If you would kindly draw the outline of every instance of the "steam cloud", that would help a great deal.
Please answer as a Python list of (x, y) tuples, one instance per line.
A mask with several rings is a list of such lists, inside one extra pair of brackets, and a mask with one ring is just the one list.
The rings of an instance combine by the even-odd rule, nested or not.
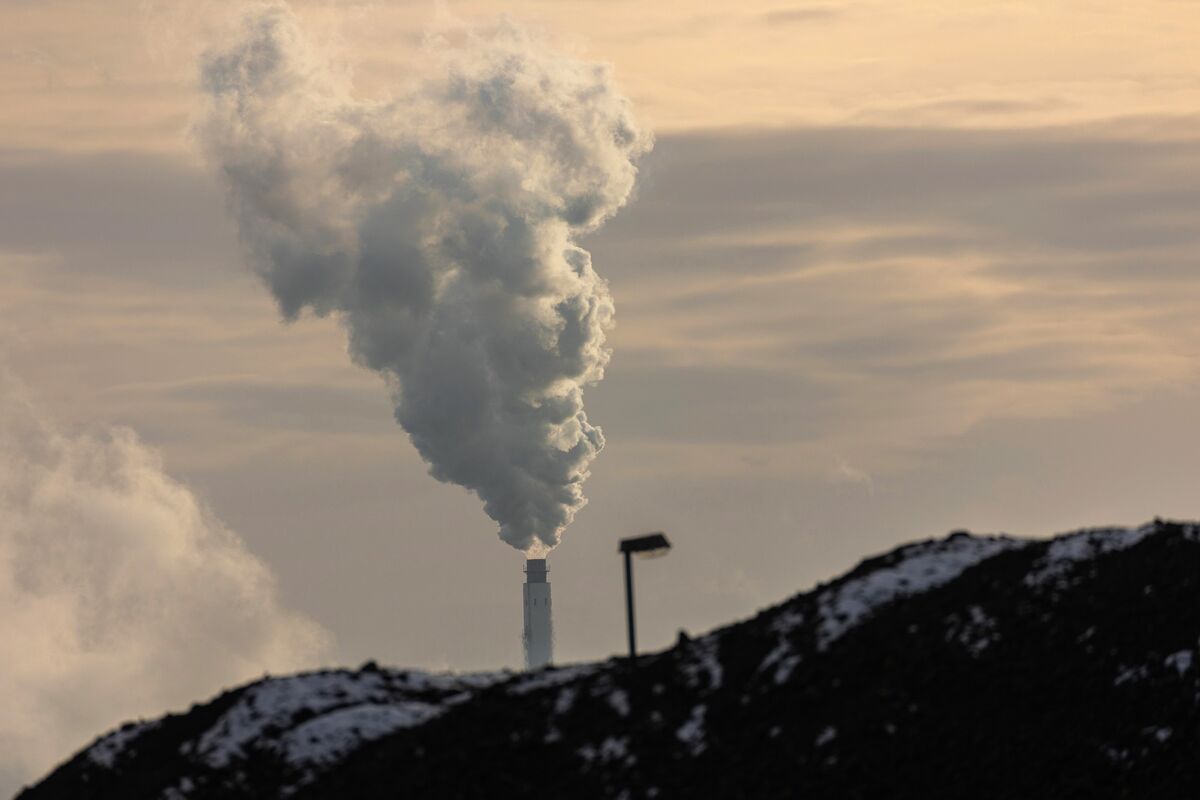
[(456, 29), (427, 37), (423, 60), (429, 69), (396, 99), (377, 103), (351, 98), (345, 80), (310, 48), (288, 8), (272, 3), (247, 16), (235, 42), (205, 56), (201, 75), (212, 104), (199, 129), (201, 141), (227, 182), (232, 208), (251, 258), (288, 320), (308, 309), (319, 315), (338, 314), (348, 332), (351, 357), (386, 376), (394, 393), (395, 415), (436, 477), (475, 490), (508, 544), (534, 554), (552, 548), (585, 500), (581, 485), (605, 440), (583, 411), (583, 387), (600, 379), (609, 356), (604, 343), (613, 319), (613, 300), (575, 236), (598, 227), (625, 203), (635, 183), (635, 160), (651, 147), (651, 136), (637, 127), (607, 68), (556, 54), (511, 22), (484, 29)]
[(35, 778), (101, 731), (139, 714), (154, 715), (267, 671), (288, 671), (312, 665), (328, 654), (328, 634), (311, 620), (281, 608), (269, 569), (245, 549), (240, 539), (204, 510), (190, 491), (164, 473), (158, 457), (124, 428), (100, 436), (68, 435), (34, 408), (21, 387), (0, 369), (0, 796), (12, 796), (20, 782)]

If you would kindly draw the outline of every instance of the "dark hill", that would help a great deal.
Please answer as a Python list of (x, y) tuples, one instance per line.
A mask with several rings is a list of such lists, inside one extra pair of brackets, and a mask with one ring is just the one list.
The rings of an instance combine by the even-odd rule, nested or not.
[(1200, 796), (1200, 525), (1156, 522), (1141, 528), (1096, 530), (1036, 541), (962, 535), (905, 546), (864, 562), (847, 575), (741, 622), (642, 659), (634, 672), (617, 660), (524, 674), (449, 676), (367, 667), (265, 680), (236, 689), (183, 714), (131, 725), (102, 738), (19, 796), (24, 800), (55, 798), (495, 798), (515, 796), (598, 798), (1190, 798)]

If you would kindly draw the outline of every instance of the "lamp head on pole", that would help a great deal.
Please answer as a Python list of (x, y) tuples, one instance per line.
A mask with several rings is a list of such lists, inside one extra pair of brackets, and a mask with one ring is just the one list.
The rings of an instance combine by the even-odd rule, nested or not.
[(620, 540), (618, 552), (636, 555), (641, 558), (651, 558), (664, 555), (670, 549), (671, 545), (663, 532), (656, 532), (648, 534)]

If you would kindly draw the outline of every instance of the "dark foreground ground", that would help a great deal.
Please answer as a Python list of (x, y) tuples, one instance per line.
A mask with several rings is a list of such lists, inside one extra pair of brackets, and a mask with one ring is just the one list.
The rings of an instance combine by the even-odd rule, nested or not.
[(617, 660), (528, 674), (435, 675), (374, 667), (270, 679), (240, 687), (185, 713), (127, 726), (102, 738), (21, 795), (22, 800), (54, 798), (502, 798), (700, 798), (1197, 798), (1200, 790), (1200, 526), (1157, 522), (1142, 528), (1088, 531), (1040, 541), (959, 535), (904, 547), (864, 562), (847, 575), (748, 619), (642, 660), (635, 671)]

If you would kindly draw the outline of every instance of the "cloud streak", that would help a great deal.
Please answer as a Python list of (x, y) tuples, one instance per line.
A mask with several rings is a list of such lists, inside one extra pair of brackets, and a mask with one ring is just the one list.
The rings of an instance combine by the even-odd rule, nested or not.
[(846, 9), (840, 6), (824, 5), (811, 5), (780, 8), (763, 13), (760, 18), (762, 22), (772, 25), (783, 25), (827, 21), (843, 16)]
[[(780, 449), (818, 443), (877, 475), (895, 465), (887, 452), (912, 452), (933, 438), (959, 434), (989, 418), (1078, 415), (1195, 379), (1195, 310), (1200, 303), (1197, 168), (1200, 145), (1182, 120), (1142, 120), (1057, 128), (1000, 131), (855, 128), (727, 132), (665, 137), (646, 163), (637, 213), (617, 219), (587, 243), (605, 264), (625, 315), (615, 343), (623, 355), (592, 401), (598, 414), (622, 408), (621, 428), (638, 432), (673, 398), (665, 385), (695, 377), (707, 384), (695, 397), (719, 397), (735, 382), (747, 409), (778, 407), (768, 426)], [(682, 444), (725, 432), (752, 447), (760, 440), (733, 413), (711, 425), (660, 427)], [(780, 374), (804, 377), (792, 389), (780, 387)], [(642, 391), (640, 404), (625, 403), (620, 393)]]

